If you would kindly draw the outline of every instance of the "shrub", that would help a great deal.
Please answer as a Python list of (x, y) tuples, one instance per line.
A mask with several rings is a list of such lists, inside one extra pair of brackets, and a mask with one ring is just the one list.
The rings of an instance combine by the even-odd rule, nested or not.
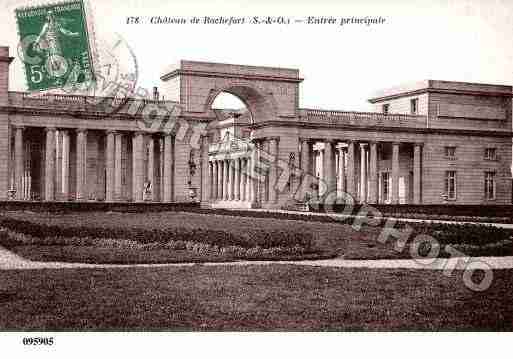
[(176, 242), (190, 250), (194, 250), (193, 245), (199, 243), (218, 247), (237, 246), (245, 249), (259, 246), (263, 248), (301, 246), (310, 251), (313, 245), (313, 234), (294, 231), (251, 231), (246, 235), (236, 235), (230, 232), (221, 230), (178, 228), (149, 229), (134, 227), (127, 228), (111, 227), (113, 228), (78, 226), (80, 227), (55, 226), (8, 218), (0, 218), (0, 226), (8, 229), (14, 232), (23, 234), (24, 238), (19, 239), (23, 242), (30, 240), (42, 244), (60, 244), (93, 245), (97, 239), (108, 238), (114, 246), (116, 240), (131, 241), (142, 244)]
[(452, 244), (461, 244), (484, 245), (488, 243), (493, 243), (510, 239), (513, 231), (489, 225), (461, 224), (429, 223), (419, 223), (412, 225), (416, 234), (427, 234), (435, 238), (441, 245)]

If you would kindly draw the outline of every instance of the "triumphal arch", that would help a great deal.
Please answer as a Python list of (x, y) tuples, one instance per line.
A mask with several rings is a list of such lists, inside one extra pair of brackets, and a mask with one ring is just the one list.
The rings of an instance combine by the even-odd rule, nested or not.
[[(131, 98), (116, 107), (116, 111), (107, 111), (80, 96), (30, 93), (9, 91), (8, 75), (11, 59), (8, 47), (0, 47), (0, 58), (0, 199), (20, 201), (93, 201), (118, 202), (200, 202), (203, 206), (243, 208), (276, 208), (318, 200), (330, 193), (345, 193), (358, 202), (401, 204), (511, 204), (512, 86), (428, 80), (409, 84), (377, 92), (370, 100), (375, 112), (338, 111), (302, 108), (299, 103), (299, 86), (303, 80), (297, 69), (236, 65), (190, 61), (182, 61), (166, 70), (153, 98)], [(245, 104), (245, 109), (214, 110), (211, 105), (221, 92), (233, 94)]]

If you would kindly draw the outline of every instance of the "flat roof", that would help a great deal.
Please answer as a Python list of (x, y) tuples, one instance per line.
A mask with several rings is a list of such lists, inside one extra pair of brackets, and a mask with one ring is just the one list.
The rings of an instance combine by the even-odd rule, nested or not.
[(162, 80), (166, 80), (182, 73), (192, 73), (223, 76), (224, 75), (254, 77), (266, 77), (280, 79), (300, 80), (298, 69), (275, 67), (244, 65), (240, 65), (224, 63), (206, 62), (201, 61), (181, 60), (178, 64), (173, 64), (166, 68), (161, 78)]
[(372, 103), (384, 101), (391, 99), (429, 92), (444, 92), (476, 94), (494, 96), (506, 95), (511, 96), (513, 93), (513, 87), (508, 85), (477, 83), (454, 81), (432, 80), (423, 80), (421, 81), (413, 82), (404, 84), (390, 88), (376, 91), (368, 101)]

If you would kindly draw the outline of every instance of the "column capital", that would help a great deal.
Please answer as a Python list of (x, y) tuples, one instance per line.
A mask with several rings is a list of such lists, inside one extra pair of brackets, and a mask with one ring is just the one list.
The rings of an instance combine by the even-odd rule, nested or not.
[(16, 130), (24, 130), (25, 128), (25, 126), (23, 125), (19, 125), (15, 124), (11, 126)]
[(394, 142), (391, 142), (393, 146), (397, 146), (396, 145), (398, 146), (401, 145), (401, 142), (397, 141), (392, 141)]
[(107, 135), (108, 134), (112, 134), (115, 135), (119, 133), (118, 130), (114, 129), (109, 129), (105, 131)]
[(304, 137), (299, 137), (299, 142), (304, 142), (309, 143), (314, 142), (314, 140), (310, 138)]
[(424, 142), (414, 142), (413, 145), (417, 147), (422, 147), (424, 146)]
[(367, 147), (369, 144), (369, 143), (364, 142), (360, 142), (359, 144), (361, 148)]
[(265, 140), (270, 141), (274, 141), (278, 142), (280, 141), (280, 137), (278, 136), (269, 136), (265, 138), (267, 139)]
[(84, 128), (78, 128), (74, 130), (78, 133), (87, 133), (88, 130)]
[(51, 131), (53, 131), (51, 132), (56, 131), (56, 127), (52, 126), (48, 126), (50, 127), (45, 127), (44, 130), (46, 132)]
[(166, 138), (167, 137), (171, 138), (174, 137), (173, 133), (169, 132), (162, 132), (158, 134), (162, 135), (161, 136)]
[(137, 130), (137, 131), (132, 132), (132, 135), (135, 137), (140, 135), (144, 135), (148, 133), (146, 132), (141, 130)]

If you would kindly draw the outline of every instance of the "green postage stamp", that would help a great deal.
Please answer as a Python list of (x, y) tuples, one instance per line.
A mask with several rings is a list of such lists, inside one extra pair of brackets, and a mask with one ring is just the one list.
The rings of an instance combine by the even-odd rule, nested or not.
[(23, 57), (27, 86), (29, 91), (38, 91), (62, 88), (74, 88), (78, 86), (89, 87), (94, 79), (93, 58), (91, 48), (92, 40), (88, 32), (87, 18), (83, 0), (72, 0), (57, 3), (31, 7), (19, 8), (15, 10), (20, 44), (19, 52)]

